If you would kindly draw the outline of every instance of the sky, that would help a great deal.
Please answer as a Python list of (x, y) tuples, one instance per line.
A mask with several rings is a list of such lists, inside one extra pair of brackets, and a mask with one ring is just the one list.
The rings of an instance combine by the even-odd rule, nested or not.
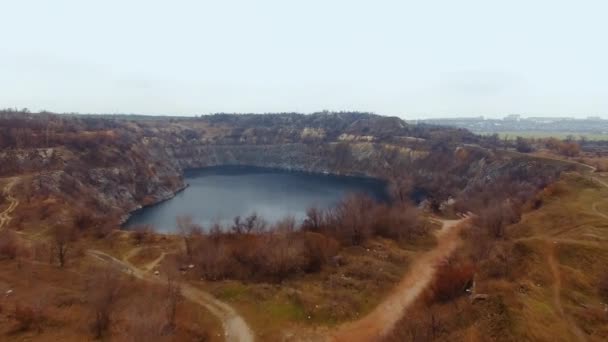
[(0, 106), (59, 112), (194, 115), (218, 112), (311, 112), (323, 110), (360, 110), (410, 119), (417, 118), (482, 115), (499, 118), (511, 112), (533, 116), (608, 116), (608, 0), (515, 0), (503, 1), (485, 0), (365, 1), (347, 0), (248, 0), (101, 1), (63, 0), (0, 0)]

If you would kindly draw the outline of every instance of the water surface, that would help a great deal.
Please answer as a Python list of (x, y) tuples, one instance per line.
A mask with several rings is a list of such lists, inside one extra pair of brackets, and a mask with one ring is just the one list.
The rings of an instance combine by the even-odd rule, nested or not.
[(150, 224), (155, 226), (158, 231), (165, 232), (174, 231), (176, 226), (175, 220), (178, 215), (190, 215), (198, 223), (208, 228), (214, 221), (229, 225), (236, 215), (244, 217), (254, 212), (271, 223), (287, 216), (294, 216), (298, 221), (303, 219), (307, 208), (314, 205), (323, 208), (333, 206), (348, 193), (365, 193), (380, 201), (388, 200), (384, 182), (376, 179), (327, 175), (238, 166), (224, 166), (187, 171), (184, 180), (190, 185), (187, 189), (177, 194), (174, 198), (156, 205), (136, 211), (125, 225), (127, 228), (140, 224)]

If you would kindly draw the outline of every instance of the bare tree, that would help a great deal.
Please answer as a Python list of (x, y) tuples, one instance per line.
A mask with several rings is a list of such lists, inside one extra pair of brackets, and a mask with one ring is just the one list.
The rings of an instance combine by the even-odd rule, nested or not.
[(136, 244), (138, 245), (144, 242), (153, 233), (154, 229), (154, 227), (150, 225), (144, 224), (142, 225), (138, 225), (132, 228), (132, 236)]
[(92, 329), (96, 338), (101, 338), (111, 325), (116, 302), (119, 298), (123, 285), (120, 275), (117, 271), (108, 268), (94, 275), (89, 281), (86, 292), (92, 309), (94, 318), (92, 324)]
[(309, 207), (306, 211), (306, 217), (303, 223), (303, 228), (310, 231), (319, 232), (322, 227), (324, 219), (324, 214), (323, 210), (315, 206)]
[(231, 227), (231, 231), (236, 234), (242, 234), (244, 229), (244, 226), (242, 222), (241, 221), (241, 217), (239, 216), (235, 216), (237, 217), (234, 217), (232, 226)]
[(64, 225), (59, 225), (54, 228), (53, 233), (53, 245), (54, 253), (57, 257), (59, 262), (60, 267), (64, 267), (67, 259), (68, 253), (71, 249), (71, 244), (75, 237), (75, 231), (71, 227)]
[(199, 225), (194, 223), (192, 217), (188, 215), (180, 216), (176, 218), (178, 229), (179, 234), (183, 239), (186, 252), (186, 256), (190, 259), (192, 256), (192, 248), (193, 240), (201, 236), (203, 231), (203, 227)]
[(176, 325), (176, 317), (178, 305), (182, 299), (181, 291), (181, 287), (175, 275), (170, 271), (167, 278), (166, 293), (166, 307), (167, 329), (174, 330)]
[(249, 234), (255, 232), (261, 232), (265, 230), (267, 225), (265, 221), (256, 213), (254, 212), (245, 218), (245, 222), (243, 224), (246, 233)]
[(410, 200), (410, 194), (413, 188), (413, 180), (410, 176), (398, 175), (390, 183), (389, 190), (391, 197), (398, 201), (402, 202), (406, 202)]

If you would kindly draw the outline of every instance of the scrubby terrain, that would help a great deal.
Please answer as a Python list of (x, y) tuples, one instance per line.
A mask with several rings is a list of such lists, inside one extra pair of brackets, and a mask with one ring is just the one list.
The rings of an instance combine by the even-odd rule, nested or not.
[[(35, 114), (6, 110), (0, 113), (0, 288), (5, 295), (0, 304), (0, 334), (9, 339), (76, 340), (100, 338), (114, 340), (340, 340), (500, 340), (605, 339), (605, 281), (602, 222), (608, 219), (608, 207), (601, 200), (606, 180), (591, 167), (556, 156), (550, 158), (523, 153), (517, 144), (471, 134), (467, 130), (408, 124), (399, 119), (364, 113), (269, 114), (265, 115), (220, 114), (191, 118)], [(133, 210), (168, 199), (186, 187), (183, 170), (219, 165), (243, 165), (379, 178), (387, 181), (392, 202), (381, 203), (353, 194), (332, 208), (310, 208), (303, 223), (287, 218), (271, 225), (255, 215), (236, 219), (231, 226), (201, 227), (187, 217), (177, 217), (178, 234), (162, 235), (145, 225), (126, 232), (119, 227)], [(139, 319), (141, 312), (155, 312), (151, 319)]]

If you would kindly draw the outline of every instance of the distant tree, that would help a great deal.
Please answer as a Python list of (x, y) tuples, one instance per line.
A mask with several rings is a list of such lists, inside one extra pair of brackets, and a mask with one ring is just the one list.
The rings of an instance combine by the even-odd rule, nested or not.
[(533, 151), (533, 148), (529, 141), (528, 141), (524, 138), (518, 136), (516, 139), (516, 150), (519, 152), (524, 153), (528, 153)]
[(559, 152), (563, 155), (569, 157), (574, 157), (579, 155), (581, 150), (580, 146), (577, 142), (573, 141), (567, 141), (563, 143), (562, 143), (560, 147)]

